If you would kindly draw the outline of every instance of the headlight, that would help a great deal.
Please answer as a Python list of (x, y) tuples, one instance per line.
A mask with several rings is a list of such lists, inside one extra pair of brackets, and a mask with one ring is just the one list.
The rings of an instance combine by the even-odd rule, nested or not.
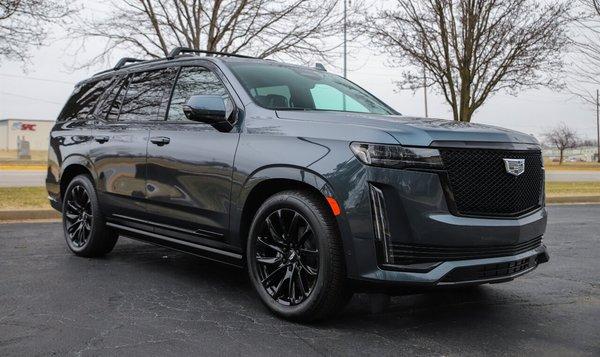
[(443, 167), (439, 151), (435, 149), (426, 148), (406, 147), (398, 145), (386, 145), (354, 142), (349, 146), (358, 159), (366, 165), (395, 168), (419, 168), (442, 169)]

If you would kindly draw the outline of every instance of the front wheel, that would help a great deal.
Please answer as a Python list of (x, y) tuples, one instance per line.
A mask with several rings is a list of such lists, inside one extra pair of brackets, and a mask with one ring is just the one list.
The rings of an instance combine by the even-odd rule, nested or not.
[(343, 308), (351, 296), (345, 282), (345, 269), (341, 241), (334, 216), (318, 195), (302, 191), (287, 191), (272, 196), (260, 207), (254, 218), (250, 231), (247, 248), (247, 262), (252, 283), (265, 305), (278, 315), (290, 319), (308, 321), (325, 318), (334, 314)]
[(67, 245), (72, 252), (77, 255), (87, 257), (94, 257), (103, 255), (109, 253), (116, 244), (119, 234), (106, 226), (99, 205), (95, 189), (89, 177), (85, 175), (79, 175), (72, 180), (65, 191), (62, 213), (64, 233)]

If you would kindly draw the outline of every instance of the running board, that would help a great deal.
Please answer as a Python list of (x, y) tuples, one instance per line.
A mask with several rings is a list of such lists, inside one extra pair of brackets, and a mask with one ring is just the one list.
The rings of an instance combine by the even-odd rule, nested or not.
[(211, 247), (201, 245), (169, 237), (155, 233), (110, 222), (107, 222), (106, 225), (116, 229), (123, 233), (126, 237), (150, 243), (164, 247), (195, 255), (205, 259), (220, 262), (238, 267), (243, 267), (243, 255)]

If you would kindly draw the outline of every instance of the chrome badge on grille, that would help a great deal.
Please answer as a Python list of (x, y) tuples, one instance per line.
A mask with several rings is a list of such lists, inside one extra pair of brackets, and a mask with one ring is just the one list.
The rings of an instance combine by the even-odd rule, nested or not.
[(525, 169), (525, 159), (510, 159), (504, 158), (503, 160), (505, 164), (505, 168), (507, 172), (507, 173), (511, 174), (515, 176), (518, 176), (524, 173)]

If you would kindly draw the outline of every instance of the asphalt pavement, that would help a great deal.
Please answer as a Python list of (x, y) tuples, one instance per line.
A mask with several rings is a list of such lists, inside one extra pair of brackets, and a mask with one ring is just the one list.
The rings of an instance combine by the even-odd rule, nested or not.
[(45, 186), (46, 171), (34, 170), (0, 170), (0, 187), (19, 187), (40, 186)]
[(550, 206), (550, 221), (545, 241), (552, 259), (531, 273), (511, 282), (462, 291), (451, 291), (394, 297), (390, 307), (379, 313), (370, 313), (370, 296), (357, 295), (339, 317), (324, 322), (308, 325), (292, 323), (273, 317), (259, 301), (242, 270), (127, 239), (121, 239), (113, 252), (103, 259), (78, 258), (67, 252), (59, 223), (0, 224), (0, 356), (47, 355), (161, 355), (303, 355), (375, 355), (379, 356), (418, 355), (480, 356), (485, 355), (600, 355), (600, 206)]

